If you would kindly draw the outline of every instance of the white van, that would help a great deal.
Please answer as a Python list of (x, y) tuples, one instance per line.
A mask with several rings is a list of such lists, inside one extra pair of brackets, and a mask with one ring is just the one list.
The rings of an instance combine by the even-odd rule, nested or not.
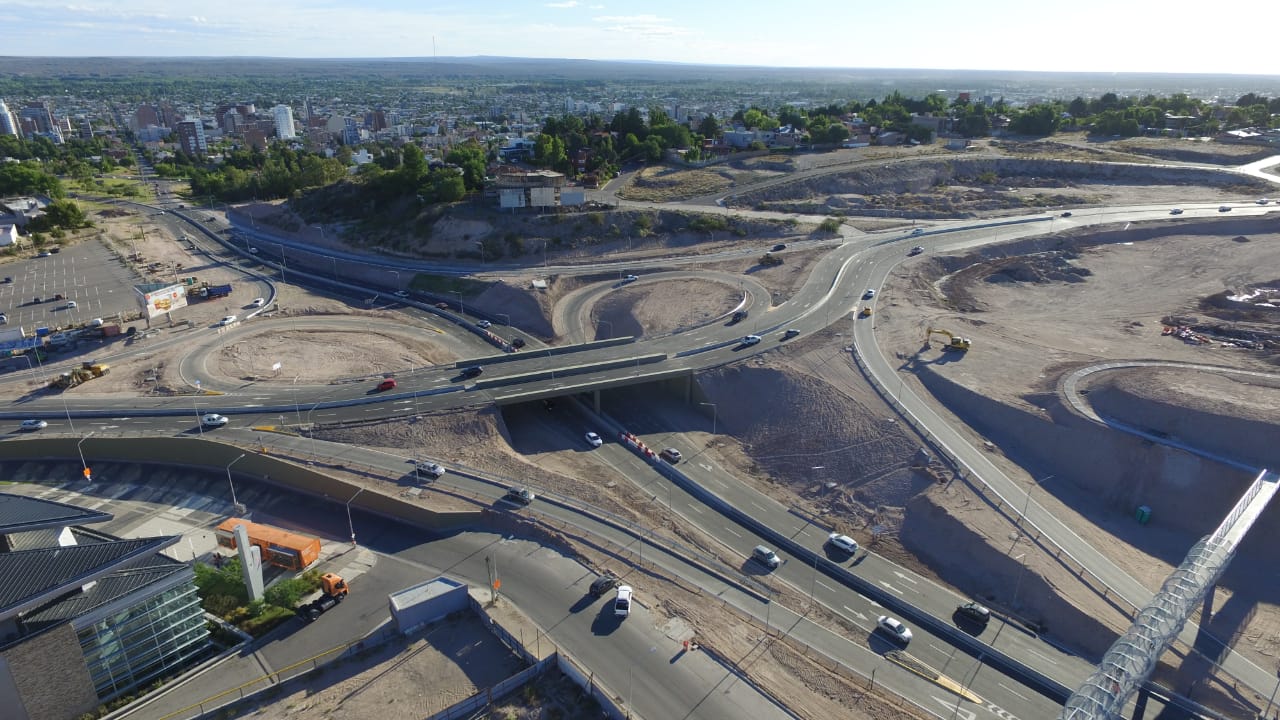
[(614, 605), (614, 610), (615, 616), (622, 617), (627, 617), (630, 613), (632, 601), (633, 590), (631, 586), (627, 585), (623, 585), (617, 588), (617, 594)]

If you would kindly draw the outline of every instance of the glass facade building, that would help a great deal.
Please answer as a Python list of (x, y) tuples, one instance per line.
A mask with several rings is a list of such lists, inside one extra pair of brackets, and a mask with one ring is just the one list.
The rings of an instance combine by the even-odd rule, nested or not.
[(73, 621), (88, 670), (100, 700), (105, 701), (142, 688), (151, 680), (174, 671), (192, 662), (206, 651), (208, 633), (192, 573), (189, 569), (169, 579), (164, 590), (150, 584), (141, 592), (114, 602), (110, 606), (77, 618)]

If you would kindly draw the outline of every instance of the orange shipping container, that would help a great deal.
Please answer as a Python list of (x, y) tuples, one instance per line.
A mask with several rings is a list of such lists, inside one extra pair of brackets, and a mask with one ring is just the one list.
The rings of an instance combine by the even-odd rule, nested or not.
[(287, 569), (297, 571), (303, 570), (318, 558), (321, 548), (320, 539), (290, 532), (277, 528), (237, 518), (231, 518), (218, 525), (215, 534), (219, 545), (231, 549), (236, 549), (234, 529), (237, 525), (244, 525), (251, 543), (260, 548), (263, 562)]

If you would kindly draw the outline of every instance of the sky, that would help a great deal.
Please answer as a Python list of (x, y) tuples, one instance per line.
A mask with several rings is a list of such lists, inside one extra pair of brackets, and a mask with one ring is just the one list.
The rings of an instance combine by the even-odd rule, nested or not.
[(7, 31), (2, 56), (168, 56), (375, 57), (489, 56), (654, 61), (700, 64), (802, 67), (911, 68), (1107, 72), (1148, 72), (1280, 75), (1280, 57), (1246, 5), (1220, 11), (1119, 0), (1077, 0), (1067, 3), (1003, 0), (913, 0), (909, 4), (779, 0), (495, 0), (440, 2), (429, 0), (225, 0), (181, 3), (170, 0), (73, 0), (68, 5), (40, 0), (4, 0)]

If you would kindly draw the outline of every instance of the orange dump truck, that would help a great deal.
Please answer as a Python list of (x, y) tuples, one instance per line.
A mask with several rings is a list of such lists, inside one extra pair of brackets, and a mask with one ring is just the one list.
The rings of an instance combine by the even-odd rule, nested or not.
[(234, 528), (238, 525), (244, 525), (251, 543), (259, 548), (263, 562), (283, 568), (296, 571), (303, 570), (318, 558), (321, 547), (320, 539), (290, 532), (281, 529), (236, 518), (225, 520), (216, 528), (215, 535), (220, 546), (233, 550), (237, 548)]

